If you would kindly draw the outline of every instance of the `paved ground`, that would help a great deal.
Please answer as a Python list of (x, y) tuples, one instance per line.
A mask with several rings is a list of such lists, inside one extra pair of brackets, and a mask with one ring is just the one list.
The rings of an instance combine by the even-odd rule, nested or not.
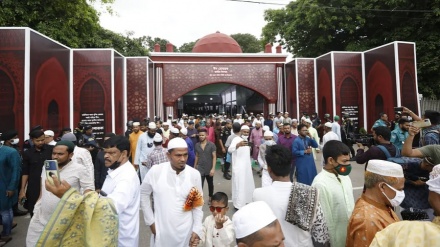
[[(12, 235), (13, 239), (5, 246), (18, 247), (24, 247), (28, 224), (29, 224), (30, 218), (29, 216), (23, 216), (21, 217), (15, 217), (14, 221), (18, 223), (18, 226), (12, 231)], [(363, 171), (364, 173), (364, 165), (360, 165), (355, 162), (351, 162), (353, 166), (351, 174), (349, 175), (352, 181), (354, 190), (353, 191), (354, 196), (355, 200), (360, 196), (362, 191), (364, 180)], [(225, 192), (231, 199), (231, 181), (223, 179), (220, 167), (217, 167), (216, 173), (214, 179), (214, 192), (220, 191)], [(141, 213), (140, 230), (140, 246), (149, 246), (149, 240), (151, 235), (149, 228), (146, 227), (143, 221), (142, 211)], [(261, 187), (261, 179), (254, 171), (254, 175), (255, 183), (256, 187)], [(319, 174), (321, 170), (321, 159), (320, 156), (316, 162), (316, 166)], [(203, 208), (204, 214), (204, 218), (211, 213), (208, 208), (207, 203)], [(228, 215), (230, 218), (235, 211), (233, 208), (231, 200), (229, 204), (230, 209), (227, 215)], [(205, 197), (205, 201), (208, 201), (208, 192), (206, 183), (205, 182), (204, 193)]]

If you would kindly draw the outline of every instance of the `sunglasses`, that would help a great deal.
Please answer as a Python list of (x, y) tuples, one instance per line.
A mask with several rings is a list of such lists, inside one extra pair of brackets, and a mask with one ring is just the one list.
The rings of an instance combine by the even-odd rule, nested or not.
[(217, 213), (220, 213), (221, 212), (223, 208), (227, 208), (227, 206), (223, 207), (218, 207), (210, 206), (209, 208), (211, 212), (217, 211)]

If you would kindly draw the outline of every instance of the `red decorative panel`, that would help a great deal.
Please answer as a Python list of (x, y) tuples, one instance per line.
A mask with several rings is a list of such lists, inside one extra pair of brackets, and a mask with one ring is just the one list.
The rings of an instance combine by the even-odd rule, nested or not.
[(124, 130), (124, 124), (125, 126), (124, 119), (125, 111), (126, 107), (124, 105), (123, 74), (124, 76), (124, 58), (115, 52), (114, 53), (114, 103), (115, 111), (114, 109), (115, 119), (115, 133), (119, 135), (123, 135), (125, 131)]
[(316, 59), (317, 73), (318, 78), (317, 79), (317, 85), (318, 91), (317, 95), (318, 99), (318, 116), (322, 118), (324, 114), (328, 113), (333, 116), (333, 110), (332, 85), (331, 54), (327, 54)]
[(80, 120), (80, 115), (85, 109), (92, 106), (81, 104), (81, 91), (85, 83), (91, 80), (95, 80), (100, 86), (104, 92), (103, 97), (99, 99), (96, 97), (95, 102), (100, 104), (92, 107), (99, 107), (99, 112), (104, 113), (105, 119), (104, 131), (103, 129), (98, 132), (105, 133), (112, 130), (112, 118), (111, 95), (111, 56), (112, 50), (73, 50), (73, 58), (74, 62), (73, 67), (74, 93), (74, 120), (75, 126)]
[[(375, 121), (379, 118), (379, 113), (383, 112), (390, 116), (394, 116), (394, 106), (396, 106), (396, 76), (394, 44), (390, 44), (382, 47), (371, 50), (364, 53), (365, 64), (366, 82), (367, 112), (367, 130), (370, 130)], [(383, 102), (383, 104), (378, 104), (378, 102)]]
[(150, 115), (152, 116), (148, 116), (152, 119), (157, 114), (158, 116), (158, 113), (155, 113), (155, 106), (154, 102), (156, 102), (156, 87), (154, 79), (155, 78), (154, 75), (155, 73), (154, 68), (154, 64), (149, 58), (148, 61), (148, 68), (149, 92), (149, 99), (150, 99), (147, 105), (147, 106), (150, 111)]
[(166, 103), (174, 102), (183, 95), (199, 87), (216, 83), (230, 83), (246, 87), (259, 93), (269, 101), (273, 101), (277, 99), (276, 66), (275, 64), (163, 64), (163, 102)]
[(361, 53), (339, 53), (335, 52), (334, 55), (335, 87), (336, 107), (336, 114), (341, 116), (343, 111), (349, 113), (351, 118), (353, 118), (354, 122), (358, 122), (358, 127), (363, 127), (363, 104), (362, 81), (362, 58)]
[(315, 78), (314, 71), (314, 59), (296, 59), (297, 66), (298, 80), (298, 101), (300, 113), (304, 112), (311, 113), (315, 112), (315, 87), (314, 83)]
[[(146, 117), (147, 111), (147, 91), (146, 87), (147, 81), (146, 82), (147, 76), (147, 58), (127, 58), (126, 62), (127, 66), (127, 120), (132, 120), (134, 119), (141, 120)], [(150, 104), (154, 104), (151, 101)]]
[(297, 113), (297, 107), (298, 107), (297, 103), (296, 92), (297, 92), (296, 87), (296, 73), (295, 60), (286, 64), (286, 88), (287, 96), (286, 94), (287, 100), (287, 110), (293, 118), (298, 118)]
[(400, 86), (401, 100), (401, 105), (408, 107), (410, 109), (418, 115), (418, 97), (416, 89), (415, 59), (414, 48), (414, 44), (410, 44), (398, 43), (399, 63)]
[(19, 134), (19, 138), (23, 140), (28, 137), (24, 130), (24, 64), (25, 54), (24, 50), (25, 38), (25, 29), (0, 29), (0, 100), (2, 105), (0, 107), (0, 132), (6, 131), (10, 129), (16, 129)]

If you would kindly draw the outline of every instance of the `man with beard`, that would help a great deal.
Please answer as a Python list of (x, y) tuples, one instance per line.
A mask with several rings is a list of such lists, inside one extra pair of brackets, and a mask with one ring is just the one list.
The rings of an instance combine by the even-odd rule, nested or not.
[(236, 209), (240, 209), (248, 203), (252, 202), (252, 193), (255, 188), (251, 165), (250, 154), (250, 147), (248, 142), (250, 129), (246, 124), (241, 127), (241, 136), (238, 136), (233, 139), (230, 146), (229, 146), (228, 150), (232, 155), (232, 196), (233, 204)]
[(140, 123), (138, 122), (134, 122), (132, 126), (132, 132), (129, 136), (130, 146), (130, 151), (131, 151), (130, 155), (130, 159), (133, 161), (135, 157), (138, 140), (141, 134), (145, 133), (141, 131), (140, 130)]
[(298, 120), (296, 119), (292, 119), (291, 128), (291, 133), (296, 136), (298, 136), (298, 128), (297, 130), (298, 124)]
[(30, 133), (30, 137), (34, 146), (23, 152), (22, 180), (20, 192), (19, 196), (18, 201), (21, 202), (23, 198), (26, 198), (25, 206), (31, 214), (31, 218), (33, 215), (34, 207), (40, 195), (41, 179), (42, 170), (43, 166), (45, 160), (50, 160), (52, 157), (52, 152), (53, 146), (48, 145), (44, 143), (45, 137), (43, 131), (39, 130), (35, 130)]
[(215, 172), (216, 158), (216, 152), (217, 146), (213, 143), (208, 141), (206, 137), (207, 133), (206, 134), (206, 129), (201, 129), (199, 133), (199, 141), (195, 147), (196, 155), (195, 164), (194, 168), (198, 170), (201, 175), (202, 187), (203, 189), (205, 178), (208, 184), (209, 198), (209, 203), (211, 202), (211, 198), (213, 194), (214, 189), (213, 178)]
[(166, 142), (169, 138), (170, 134), (170, 130), (168, 122), (165, 122), (162, 124), (163, 128), (162, 134), (165, 140), (163, 141)]
[[(202, 224), (203, 212), (202, 210), (203, 200), (199, 203), (184, 208), (187, 198), (191, 194), (195, 194), (203, 199), (203, 191), (201, 187), (201, 176), (199, 172), (186, 164), (188, 153), (187, 143), (181, 138), (173, 138), (168, 144), (168, 151), (167, 155), (170, 161), (159, 165), (153, 166), (141, 186), (140, 192), (141, 196), (141, 206), (144, 216), (145, 225), (149, 226), (152, 232), (150, 246), (171, 246), (175, 247), (192, 246), (197, 246), (202, 232)], [(153, 206), (150, 198), (152, 194), (153, 200)]]
[(134, 159), (134, 164), (132, 164), (136, 167), (136, 171), (138, 166), (141, 181), (143, 181), (145, 176), (149, 170), (146, 165), (147, 160), (148, 156), (150, 153), (154, 148), (153, 140), (156, 133), (156, 125), (154, 122), (150, 122), (148, 126), (148, 131), (140, 135), (139, 139), (138, 140), (136, 151), (136, 155)]
[(402, 150), (403, 144), (408, 137), (409, 135), (408, 131), (410, 126), (410, 122), (409, 120), (405, 118), (401, 118), (398, 122), (398, 127), (394, 128), (393, 132), (392, 130), (391, 133), (391, 137), (390, 142), (396, 146), (399, 150)]
[(194, 147), (198, 141), (198, 131), (195, 127), (194, 123), (191, 119), (188, 123), (187, 132), (188, 130), (187, 136), (192, 140)]
[(307, 185), (311, 185), (314, 179), (317, 174), (316, 166), (314, 161), (312, 148), (319, 148), (317, 143), (309, 132), (309, 131), (306, 125), (301, 124), (298, 126), (299, 132), (299, 136), (295, 140), (292, 145), (292, 154), (296, 157), (296, 161), (297, 181), (303, 183)]
[(260, 145), (259, 149), (258, 162), (262, 169), (262, 187), (270, 186), (272, 184), (272, 180), (268, 172), (268, 169), (266, 159), (266, 151), (268, 146), (272, 146), (277, 144), (274, 140), (274, 135), (272, 131), (268, 130), (266, 131), (265, 131), (263, 135), (264, 137), (264, 143)]
[[(291, 129), (290, 125), (286, 123), (286, 124), (283, 125), (283, 132), (279, 132), (284, 134), (280, 135), (279, 134), (279, 138), (277, 144), (285, 147), (289, 150), (292, 150), (292, 146), (294, 142), (297, 137), (291, 133)], [(290, 178), (291, 182), (293, 182), (293, 178), (295, 171), (296, 167), (295, 166), (296, 156), (294, 155), (293, 154), (292, 159), (291, 167)]]
[(250, 135), (249, 142), (252, 143), (253, 147), (252, 148), (252, 159), (257, 162), (258, 162), (259, 147), (260, 147), (262, 138), (263, 138), (263, 131), (261, 127), (261, 123), (260, 121), (256, 121), (255, 124), (255, 128), (253, 129), (252, 130)]
[[(52, 153), (52, 160), (56, 160), (58, 163), (59, 176), (74, 188), (79, 191), (84, 191), (84, 194), (94, 190), (94, 183), (93, 178), (90, 177), (87, 170), (82, 165), (75, 162), (72, 158), (75, 145), (69, 141), (60, 141), (54, 146)], [(37, 188), (41, 191), (41, 195), (38, 201), (35, 205), (34, 216), (31, 220), (28, 230), (26, 240), (26, 246), (35, 246), (42, 232), (55, 210), (60, 199), (56, 196), (45, 189), (44, 181), (46, 180), (47, 176), (45, 167), (42, 168), (41, 179), (42, 183), (40, 188)]]

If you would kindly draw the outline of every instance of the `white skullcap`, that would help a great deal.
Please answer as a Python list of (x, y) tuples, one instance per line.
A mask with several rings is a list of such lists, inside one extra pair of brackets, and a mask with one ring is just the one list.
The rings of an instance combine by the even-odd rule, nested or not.
[(290, 114), (287, 112), (283, 113), (286, 114)]
[(172, 127), (171, 129), (170, 127), (170, 132), (174, 134), (179, 134), (179, 129), (177, 128)]
[(44, 135), (50, 136), (53, 137), (54, 136), (54, 132), (51, 130), (46, 130), (45, 132), (44, 130)]
[(302, 116), (304, 117), (301, 117), (301, 120), (306, 120), (306, 117)]
[(404, 177), (402, 166), (396, 163), (391, 162), (382, 160), (370, 160), (369, 162), (368, 160), (368, 165), (366, 170), (373, 173), (384, 176), (400, 178)]
[(154, 122), (150, 122), (148, 126), (149, 129), (156, 129), (157, 127), (155, 123)]
[(153, 142), (162, 142), (163, 140), (161, 135), (157, 133), (154, 135)]
[(170, 114), (169, 113), (168, 117), (172, 117), (174, 115)]
[(140, 122), (133, 122), (132, 126), (139, 126), (140, 124)]
[(252, 120), (252, 117), (248, 117), (248, 120)]
[(177, 137), (172, 139), (171, 139), (168, 144), (167, 149), (169, 150), (177, 148), (188, 148), (186, 141), (184, 139)]
[(273, 137), (273, 132), (269, 130), (264, 132), (264, 137)]
[(307, 118), (306, 120), (305, 118), (305, 122), (310, 123), (308, 124), (312, 124), (312, 121), (311, 120)]
[(263, 131), (270, 131), (270, 127), (266, 125), (264, 126), (263, 127)]
[(255, 120), (255, 124), (260, 124), (261, 126), (261, 121), (257, 120), (256, 122)]
[(249, 130), (250, 129), (249, 126), (246, 125), (242, 125), (241, 128), (241, 130)]
[(298, 122), (298, 120), (296, 119), (292, 119), (292, 122)]
[(234, 214), (232, 219), (237, 239), (241, 239), (254, 233), (265, 227), (277, 219), (273, 212), (266, 202), (262, 201), (258, 201), (247, 204), (243, 207)]
[(186, 136), (188, 132), (189, 131), (185, 128), (181, 128), (180, 132), (184, 135)]
[(430, 179), (425, 183), (429, 186), (429, 190), (434, 192), (438, 194), (440, 194), (440, 164), (435, 166), (434, 167), (431, 173), (430, 174)]
[(165, 123), (164, 121), (162, 125), (163, 125), (166, 126), (164, 125), (169, 126), (169, 124), (166, 120)]
[(327, 122), (324, 124), (325, 126), (326, 127), (332, 128), (332, 123), (331, 122)]

